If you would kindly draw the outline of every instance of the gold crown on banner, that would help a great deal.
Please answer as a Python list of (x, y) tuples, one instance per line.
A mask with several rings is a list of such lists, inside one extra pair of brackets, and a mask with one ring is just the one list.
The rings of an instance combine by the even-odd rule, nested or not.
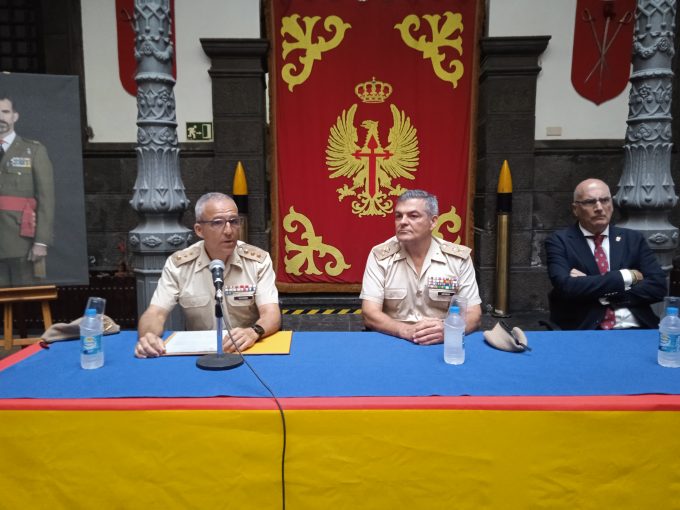
[(382, 103), (392, 94), (392, 87), (388, 82), (376, 81), (374, 76), (371, 81), (369, 81), (357, 84), (354, 90), (356, 95), (365, 103)]

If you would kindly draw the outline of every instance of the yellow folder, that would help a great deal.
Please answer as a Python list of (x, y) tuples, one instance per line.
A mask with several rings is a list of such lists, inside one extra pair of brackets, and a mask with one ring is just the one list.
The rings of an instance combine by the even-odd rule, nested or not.
[[(182, 331), (172, 333), (165, 341), (166, 355), (195, 355), (213, 353), (217, 352), (217, 343), (215, 330), (210, 331)], [(264, 354), (289, 354), (292, 338), (292, 331), (280, 331), (260, 340), (248, 349), (242, 352), (244, 354), (253, 355)]]

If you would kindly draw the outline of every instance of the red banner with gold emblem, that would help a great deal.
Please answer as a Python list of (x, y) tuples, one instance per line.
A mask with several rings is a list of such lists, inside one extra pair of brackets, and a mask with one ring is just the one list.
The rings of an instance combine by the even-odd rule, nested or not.
[(467, 244), (472, 135), (477, 75), (478, 0), (269, 0), (269, 24), (272, 43), (271, 79), (274, 146), (273, 211), (273, 254), (279, 286), (283, 290), (353, 290), (360, 284), (370, 248), (394, 235), (394, 204), (399, 195), (409, 189), (424, 189), (438, 196), (440, 215), (435, 234), (448, 240)]

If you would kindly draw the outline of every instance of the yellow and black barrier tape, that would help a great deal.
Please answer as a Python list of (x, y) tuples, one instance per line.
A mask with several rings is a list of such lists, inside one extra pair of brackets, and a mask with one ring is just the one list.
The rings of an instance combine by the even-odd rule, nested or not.
[(313, 308), (309, 308), (305, 309), (281, 309), (283, 315), (334, 315), (361, 314), (361, 308), (335, 308), (331, 309)]

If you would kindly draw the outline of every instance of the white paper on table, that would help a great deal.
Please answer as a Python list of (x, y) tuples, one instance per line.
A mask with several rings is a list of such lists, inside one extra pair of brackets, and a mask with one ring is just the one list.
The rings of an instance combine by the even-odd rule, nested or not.
[(165, 342), (166, 355), (211, 353), (217, 351), (217, 334), (215, 330), (206, 330), (202, 331), (181, 331), (172, 333)]

